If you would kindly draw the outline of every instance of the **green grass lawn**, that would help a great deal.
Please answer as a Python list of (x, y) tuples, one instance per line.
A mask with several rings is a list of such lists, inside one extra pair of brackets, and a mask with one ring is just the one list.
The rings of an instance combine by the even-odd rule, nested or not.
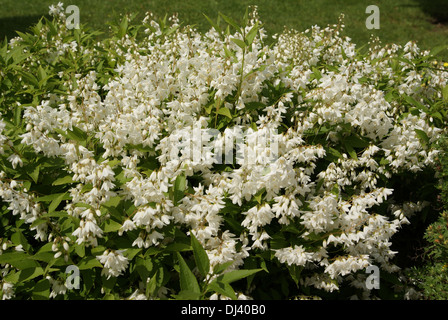
[[(340, 14), (345, 13), (346, 34), (358, 45), (366, 44), (372, 34), (379, 37), (383, 43), (393, 43), (403, 44), (410, 40), (416, 40), (421, 48), (428, 49), (441, 45), (448, 45), (448, 0), (328, 0), (285, 0), (281, 1), (267, 0), (228, 0), (224, 1), (210, 0), (195, 1), (191, 0), (174, 0), (170, 1), (152, 0), (78, 0), (63, 1), (66, 6), (73, 3), (80, 8), (81, 21), (95, 29), (107, 31), (107, 22), (126, 12), (137, 12), (141, 18), (146, 11), (151, 11), (158, 16), (162, 17), (166, 14), (178, 13), (180, 20), (186, 24), (195, 24), (201, 31), (210, 28), (208, 23), (202, 14), (206, 14), (215, 20), (219, 11), (232, 17), (236, 20), (240, 20), (247, 6), (253, 4), (258, 5), (260, 17), (270, 35), (281, 32), (285, 26), (299, 30), (304, 30), (315, 24), (322, 26), (337, 23)], [(49, 5), (56, 4), (58, 0), (0, 0), (0, 37), (13, 37), (15, 30), (25, 31), (29, 26), (38, 21), (41, 16), (47, 14)], [(366, 7), (372, 4), (377, 5), (380, 10), (380, 30), (368, 30), (365, 25), (365, 21), (368, 16), (365, 12)], [(439, 55), (443, 60), (448, 60), (448, 49)]]

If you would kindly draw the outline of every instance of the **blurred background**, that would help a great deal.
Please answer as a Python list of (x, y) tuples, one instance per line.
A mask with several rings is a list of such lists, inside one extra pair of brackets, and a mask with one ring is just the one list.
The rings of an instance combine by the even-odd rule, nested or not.
[[(62, 0), (64, 7), (73, 4), (79, 6), (81, 23), (95, 29), (107, 32), (109, 22), (119, 19), (120, 15), (127, 13), (138, 13), (138, 18), (143, 18), (146, 11), (150, 11), (162, 19), (165, 14), (171, 15), (176, 12), (183, 23), (196, 25), (199, 30), (206, 30), (211, 27), (202, 14), (204, 13), (215, 21), (220, 11), (240, 22), (247, 6), (257, 4), (260, 17), (269, 35), (281, 32), (286, 27), (302, 31), (313, 25), (324, 27), (330, 24), (336, 24), (341, 13), (345, 15), (345, 35), (350, 36), (358, 46), (368, 43), (371, 35), (378, 36), (383, 44), (390, 43), (404, 44), (414, 39), (422, 49), (429, 49), (442, 45), (448, 45), (448, 0), (300, 0), (260, 0), (227, 0), (223, 1), (211, 0), (106, 0)], [(57, 4), (58, 0), (0, 0), (0, 39), (15, 37), (15, 31), (25, 31), (43, 16), (48, 14), (48, 6)], [(368, 16), (365, 12), (368, 5), (377, 5), (380, 10), (380, 30), (368, 30), (364, 24)], [(448, 62), (448, 50), (444, 50), (438, 57)]]

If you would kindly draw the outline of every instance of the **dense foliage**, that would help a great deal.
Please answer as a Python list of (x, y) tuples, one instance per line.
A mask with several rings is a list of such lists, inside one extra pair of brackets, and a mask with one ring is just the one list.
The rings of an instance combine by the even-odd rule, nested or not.
[[(2, 299), (111, 299), (220, 298), (289, 299), (306, 296), (326, 298), (381, 298), (410, 296), (402, 282), (392, 238), (423, 211), (431, 212), (436, 195), (436, 159), (441, 151), (437, 142), (447, 123), (448, 70), (434, 61), (435, 52), (421, 52), (416, 44), (380, 46), (375, 40), (363, 54), (342, 34), (343, 23), (326, 28), (314, 27), (302, 33), (290, 29), (276, 36), (274, 45), (265, 44), (266, 36), (255, 10), (246, 16), (242, 28), (225, 15), (205, 35), (188, 26), (181, 26), (175, 17), (156, 21), (148, 14), (142, 24), (135, 25), (125, 17), (112, 36), (98, 42), (95, 33), (85, 29), (67, 29), (63, 7), (52, 7), (53, 21), (43, 19), (29, 32), (3, 44), (0, 50), (0, 211), (0, 284)], [(372, 264), (381, 270), (381, 290), (368, 288), (366, 268)], [(80, 288), (69, 288), (67, 268), (74, 265), (80, 272)], [(235, 148), (226, 148), (241, 131), (246, 135)]]
[(448, 299), (448, 212), (446, 211), (448, 208), (448, 147), (447, 139), (444, 135), (440, 140), (441, 153), (438, 160), (438, 167), (440, 181), (439, 185), (440, 193), (439, 199), (443, 210), (434, 222), (428, 226), (424, 235), (425, 245), (423, 248), (423, 265), (408, 270), (408, 276), (420, 293), (422, 299), (437, 300), (444, 300)]

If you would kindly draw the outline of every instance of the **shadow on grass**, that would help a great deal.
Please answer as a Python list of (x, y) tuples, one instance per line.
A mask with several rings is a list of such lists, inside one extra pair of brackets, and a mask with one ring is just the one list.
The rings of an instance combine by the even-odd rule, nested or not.
[(435, 24), (443, 24), (448, 25), (448, 1), (446, 0), (417, 0), (422, 10), (422, 11), (431, 16), (432, 20), (431, 22)]
[(34, 15), (30, 16), (20, 16), (4, 18), (0, 18), (0, 41), (4, 39), (6, 35), (8, 40), (17, 36), (16, 31), (25, 32), (29, 31), (29, 28), (36, 24), (42, 17), (42, 15)]

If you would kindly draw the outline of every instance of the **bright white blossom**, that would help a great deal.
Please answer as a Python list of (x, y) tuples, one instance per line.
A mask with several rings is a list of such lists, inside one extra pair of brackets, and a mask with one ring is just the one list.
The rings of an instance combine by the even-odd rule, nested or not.
[(14, 285), (11, 283), (5, 281), (0, 284), (0, 289), (3, 291), (2, 300), (8, 300), (12, 299), (15, 295)]
[[(315, 26), (303, 33), (291, 30), (275, 36), (275, 45), (267, 46), (265, 30), (260, 29), (248, 48), (242, 49), (234, 40), (243, 38), (243, 34), (219, 35), (214, 28), (203, 34), (189, 26), (180, 28), (174, 17), (170, 35), (164, 35), (161, 25), (147, 15), (145, 36), (138, 41), (128, 35), (107, 45), (100, 43), (91, 50), (74, 41), (66, 44), (62, 31), (46, 42), (49, 60), (70, 55), (91, 57), (92, 66), (96, 66), (103, 51), (108, 52), (108, 60), (115, 70), (106, 81), (100, 71), (90, 67), (83, 73), (72, 70), (69, 77), (62, 70), (58, 75), (68, 92), (43, 95), (39, 103), (24, 107), (22, 144), (37, 154), (59, 161), (64, 171), (54, 173), (68, 177), (54, 216), (73, 223), (70, 228), (61, 228), (49, 209), (52, 202), (39, 201), (41, 189), (27, 190), (25, 182), (0, 171), (0, 197), (9, 211), (27, 224), (37, 240), (50, 243), (55, 258), (64, 257), (67, 262), (73, 246), (100, 247), (110, 233), (140, 252), (169, 246), (177, 232), (193, 233), (204, 248), (210, 261), (210, 275), (216, 266), (231, 262), (225, 272), (241, 268), (250, 254), (269, 254), (287, 268), (297, 266), (304, 269), (299, 284), (332, 292), (348, 281), (368, 293), (359, 276), (368, 265), (377, 265), (390, 272), (397, 271), (391, 239), (410, 218), (429, 204), (424, 201), (398, 202), (388, 180), (404, 172), (416, 174), (433, 166), (440, 151), (430, 146), (442, 132), (430, 120), (425, 100), (441, 94), (439, 88), (447, 86), (448, 72), (427, 69), (428, 86), (423, 89), (421, 75), (399, 58), (400, 50), (408, 60), (422, 54), (413, 42), (404, 46), (374, 47), (361, 60), (351, 40), (341, 36), (338, 28)], [(102, 274), (108, 278), (123, 276), (132, 260), (112, 247), (96, 257), (103, 266)], [(0, 118), (0, 153), (14, 170), (26, 170), (27, 159), (15, 150), (7, 134), (7, 122)], [(385, 82), (424, 107), (411, 111), (381, 88)], [(146, 299), (146, 284), (129, 291), (128, 300)], [(65, 285), (50, 277), (52, 297), (65, 294)], [(50, 7), (50, 14), (64, 22), (63, 3)], [(4, 300), (14, 296), (14, 285), (1, 281)], [(255, 12), (245, 30), (245, 35), (259, 21)], [(3, 252), (12, 247), (18, 252), (23, 247), (4, 245)], [(245, 132), (244, 141), (237, 141), (239, 132)], [(250, 299), (244, 294), (238, 293), (238, 299)], [(226, 298), (216, 293), (210, 299)], [(159, 295), (168, 293), (163, 286)], [(20, 38), (10, 43), (18, 45)]]
[(103, 268), (102, 274), (106, 276), (108, 280), (112, 276), (117, 277), (123, 273), (126, 269), (129, 263), (127, 258), (123, 254), (123, 250), (105, 250), (103, 254), (96, 257), (104, 267)]

